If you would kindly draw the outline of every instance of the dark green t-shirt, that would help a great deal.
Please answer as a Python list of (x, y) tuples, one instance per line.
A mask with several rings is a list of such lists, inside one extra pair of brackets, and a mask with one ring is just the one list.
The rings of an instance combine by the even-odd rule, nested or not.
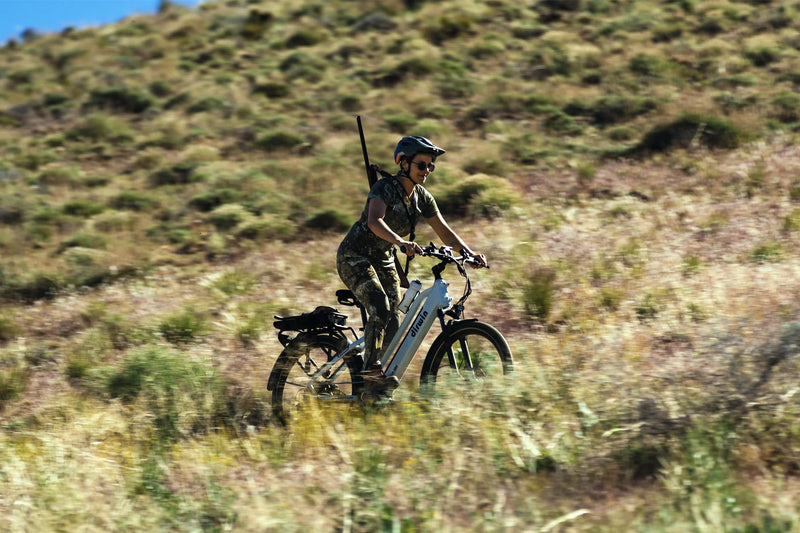
[(415, 221), (435, 216), (438, 210), (435, 200), (431, 194), (421, 185), (416, 185), (410, 198), (406, 196), (404, 189), (395, 177), (380, 179), (371, 189), (364, 209), (360, 218), (351, 228), (341, 244), (338, 253), (354, 256), (366, 256), (379, 261), (389, 258), (393, 244), (375, 235), (368, 227), (368, 216), (369, 200), (373, 198), (381, 199), (387, 206), (384, 220), (391, 230), (403, 237), (410, 234), (412, 225)]

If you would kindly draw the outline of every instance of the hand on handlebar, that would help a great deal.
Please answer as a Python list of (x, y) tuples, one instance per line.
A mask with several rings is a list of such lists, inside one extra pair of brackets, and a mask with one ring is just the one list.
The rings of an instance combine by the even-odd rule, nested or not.
[(469, 258), (464, 262), (469, 265), (473, 268), (489, 268), (488, 263), (484, 254), (467, 252), (466, 250), (462, 250), (461, 254)]
[(400, 246), (400, 251), (409, 257), (414, 257), (414, 255), (418, 253), (421, 254), (423, 253), (423, 249), (416, 243), (412, 241), (404, 241)]
[(439, 259), (466, 264), (474, 268), (490, 268), (484, 254), (470, 252), (465, 249), (461, 249), (460, 256), (455, 256), (452, 251), (452, 248), (444, 246), (437, 248), (432, 242), (420, 250), (421, 255), (435, 257)]
[(473, 258), (477, 263), (478, 264), (473, 267), (476, 268), (482, 267), (485, 268), (489, 268), (489, 266), (486, 258), (484, 254), (473, 254)]

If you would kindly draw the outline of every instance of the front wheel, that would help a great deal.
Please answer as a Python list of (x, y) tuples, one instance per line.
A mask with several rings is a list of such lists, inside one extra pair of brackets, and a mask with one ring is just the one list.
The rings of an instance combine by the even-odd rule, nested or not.
[(320, 375), (320, 370), (348, 345), (345, 338), (325, 334), (301, 333), (287, 345), (278, 358), (269, 377), (268, 389), (272, 391), (272, 411), (276, 420), (285, 424), (296, 415), (302, 407), (310, 401), (347, 401), (357, 395), (360, 382), (356, 380), (361, 370), (361, 357), (357, 355), (342, 358)]
[(474, 382), (481, 383), (509, 373), (513, 370), (513, 359), (507, 342), (500, 332), (492, 326), (475, 320), (465, 320), (452, 323), (436, 339), (430, 349), (423, 364), (421, 375), (421, 383), (423, 387), (458, 386)]

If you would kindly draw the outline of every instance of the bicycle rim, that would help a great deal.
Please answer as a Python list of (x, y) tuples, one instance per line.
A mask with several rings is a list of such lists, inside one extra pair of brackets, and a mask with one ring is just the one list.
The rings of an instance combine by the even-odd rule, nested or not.
[(301, 414), (303, 409), (314, 403), (327, 402), (345, 402), (354, 395), (354, 379), (360, 370), (360, 366), (355, 359), (343, 358), (312, 382), (312, 378), (344, 347), (344, 343), (329, 337), (319, 337), (291, 343), (286, 349), (290, 355), (281, 370), (281, 375), (273, 391), (272, 400), (273, 415), (280, 421), (285, 423)]
[(513, 362), (510, 350), (506, 341), (500, 333), (490, 325), (475, 321), (470, 321), (454, 325), (447, 335), (441, 334), (432, 347), (423, 369), (421, 379), (424, 386), (435, 385), (437, 390), (453, 387), (462, 387), (466, 384), (475, 383), (479, 384), (499, 379), (513, 370)]

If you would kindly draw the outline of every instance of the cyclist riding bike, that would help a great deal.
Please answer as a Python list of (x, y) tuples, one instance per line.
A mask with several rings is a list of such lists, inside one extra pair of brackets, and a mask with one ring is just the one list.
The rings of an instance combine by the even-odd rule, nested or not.
[(487, 267), (485, 255), (473, 251), (447, 223), (439, 211), (435, 199), (424, 186), (430, 173), (434, 171), (436, 159), (446, 151), (425, 138), (417, 136), (407, 136), (400, 140), (394, 151), (394, 161), (400, 168), (395, 175), (377, 181), (370, 191), (364, 210), (340, 244), (337, 255), (337, 269), (341, 279), (365, 308), (368, 316), (364, 331), (365, 345), (363, 376), (367, 394), (380, 395), (397, 387), (400, 381), (394, 376), (386, 376), (379, 361), (385, 349), (384, 340), (393, 338), (399, 324), (400, 278), (395, 266), (394, 255), (396, 245), (410, 258), (423, 250), (414, 241), (415, 225), (420, 215), (446, 245), (465, 252), (474, 258), (479, 266)]

